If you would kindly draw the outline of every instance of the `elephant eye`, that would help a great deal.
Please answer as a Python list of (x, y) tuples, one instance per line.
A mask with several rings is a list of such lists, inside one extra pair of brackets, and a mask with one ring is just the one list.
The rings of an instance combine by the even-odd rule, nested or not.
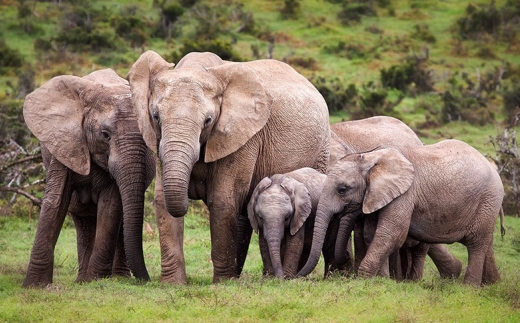
[(155, 122), (158, 123), (160, 122), (159, 114), (157, 110), (155, 110), (152, 115)]
[(343, 184), (342, 184), (338, 186), (337, 189), (338, 194), (343, 195), (350, 189), (349, 187)]
[(204, 122), (204, 127), (207, 127), (212, 121), (212, 117), (210, 116), (206, 118)]
[(104, 130), (102, 130), (101, 133), (104, 139), (108, 141), (109, 139), (110, 141), (111, 137), (108, 131)]

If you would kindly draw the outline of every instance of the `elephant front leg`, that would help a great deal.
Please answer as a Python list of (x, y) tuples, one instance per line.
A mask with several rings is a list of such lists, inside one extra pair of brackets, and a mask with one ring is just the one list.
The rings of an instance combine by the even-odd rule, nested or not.
[(166, 209), (163, 190), (162, 177), (162, 172), (159, 164), (157, 164), (157, 168), (154, 198), (154, 203), (158, 228), (161, 253), (161, 282), (165, 282), (173, 284), (186, 284), (187, 280), (184, 253), (183, 248), (184, 217), (176, 218), (170, 215)]
[(286, 241), (283, 256), (283, 262), (284, 276), (287, 278), (294, 278), (303, 265), (301, 267), (299, 266), (301, 257), (303, 253), (305, 228), (301, 228), (295, 235), (291, 235), (286, 229)]
[[(412, 211), (403, 201), (394, 200), (392, 203), (380, 210), (376, 228), (373, 239), (369, 245), (366, 255), (361, 262), (359, 267), (358, 274), (363, 277), (371, 277), (376, 276), (379, 272), (384, 272), (383, 267), (387, 266), (390, 255), (400, 247), (405, 242), (408, 232)], [(388, 271), (388, 267), (385, 269)]]
[(124, 247), (124, 239), (122, 223), (121, 222), (116, 250), (112, 267), (112, 276), (127, 277), (127, 278), (131, 277), (130, 269), (127, 263), (127, 259)]
[(63, 164), (52, 158), (47, 169), (46, 182), (46, 186), (44, 195), (36, 234), (25, 279), (23, 283), (23, 287), (44, 287), (53, 282), (53, 272), (54, 250), (65, 218), (72, 194), (70, 180), (71, 171), (66, 168)]
[(112, 267), (119, 234), (119, 229), (121, 225), (123, 211), (122, 208), (121, 196), (115, 184), (106, 189), (101, 192), (98, 200), (96, 233), (93, 250), (90, 259), (88, 268), (86, 282), (95, 279), (110, 277), (112, 273)]

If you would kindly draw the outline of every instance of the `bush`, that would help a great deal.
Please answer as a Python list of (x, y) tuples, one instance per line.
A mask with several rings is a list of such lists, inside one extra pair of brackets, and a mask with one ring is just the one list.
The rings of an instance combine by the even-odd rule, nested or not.
[(340, 57), (344, 57), (350, 59), (364, 59), (368, 57), (368, 51), (360, 44), (345, 43), (344, 41), (340, 41), (336, 46), (326, 46), (322, 49), (324, 53), (333, 54)]
[(284, 6), (280, 11), (281, 15), (283, 19), (297, 19), (299, 16), (301, 12), (300, 0), (284, 0)]
[(399, 65), (394, 65), (387, 69), (383, 68), (380, 72), (380, 79), (383, 86), (385, 87), (397, 89), (403, 92), (410, 92), (411, 87), (413, 84), (413, 89), (416, 93), (420, 93), (433, 91), (433, 83), (430, 72), (427, 68), (426, 62), (428, 58), (427, 54), (425, 58), (420, 58), (416, 56), (406, 58), (404, 63)]
[(4, 39), (0, 37), (0, 75), (5, 75), (9, 69), (14, 68), (19, 68), (23, 65), (24, 61), (23, 57), (19, 51), (11, 48), (6, 44)]
[(431, 32), (429, 29), (428, 25), (424, 24), (420, 24), (414, 26), (415, 31), (409, 36), (413, 38), (421, 40), (428, 43), (434, 43), (436, 42), (436, 38)]
[(352, 24), (359, 23), (361, 20), (362, 16), (377, 16), (377, 13), (373, 7), (368, 4), (362, 3), (356, 3), (352, 4), (343, 4), (342, 8), (337, 16), (340, 22), (344, 26), (348, 26)]
[(177, 62), (184, 56), (189, 53), (194, 51), (199, 52), (203, 52), (208, 51), (214, 53), (224, 60), (237, 61), (242, 61), (243, 59), (234, 51), (232, 46), (229, 42), (225, 42), (220, 40), (203, 40), (199, 41), (193, 40), (186, 40), (182, 45), (179, 50), (172, 53), (168, 58), (170, 61)]
[(357, 98), (358, 94), (355, 84), (349, 84), (346, 88), (338, 78), (327, 78), (315, 75), (310, 78), (311, 82), (325, 99), (330, 113), (343, 110), (348, 111), (358, 106)]

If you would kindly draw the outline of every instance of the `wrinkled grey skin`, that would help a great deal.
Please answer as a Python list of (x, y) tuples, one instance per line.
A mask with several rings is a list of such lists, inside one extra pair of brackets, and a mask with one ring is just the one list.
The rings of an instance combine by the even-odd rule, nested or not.
[(248, 216), (254, 231), (259, 234), (260, 249), (264, 267), (264, 275), (274, 275), (278, 278), (293, 278), (306, 262), (310, 248), (316, 208), (326, 176), (312, 168), (303, 168), (284, 174), (277, 174), (263, 179), (256, 187), (248, 204)]
[[(331, 150), (330, 165), (350, 153), (366, 152), (383, 146), (400, 147), (407, 147), (422, 146), (423, 144), (411, 128), (401, 121), (395, 118), (386, 116), (378, 116), (359, 120), (341, 122), (331, 125)], [(410, 241), (407, 245), (402, 247), (396, 254), (392, 254), (389, 259), (390, 263), (382, 267), (381, 275), (390, 276), (398, 280), (406, 279), (415, 280), (422, 278), (425, 254), (429, 254), (439, 270), (441, 277), (457, 278), (461, 273), (462, 263), (450, 254), (448, 250), (442, 245), (435, 245), (430, 251), (430, 246), (426, 244)], [(347, 218), (334, 218), (329, 226), (328, 233), (323, 251), (330, 253), (333, 248), (331, 245), (335, 243), (335, 267), (340, 268), (344, 267), (348, 270), (356, 270), (364, 256), (371, 241), (377, 224), (377, 214), (371, 217), (366, 216), (358, 219), (353, 229), (347, 229)], [(352, 258), (352, 251), (349, 245), (352, 230), (354, 230), (355, 262)], [(337, 235), (336, 240), (329, 236), (333, 237)], [(332, 257), (326, 256), (325, 260)]]
[(329, 171), (318, 206), (312, 248), (308, 261), (297, 276), (305, 276), (316, 266), (324, 239), (326, 229), (332, 216), (336, 214), (345, 214), (351, 223), (358, 217), (378, 211), (378, 221), (373, 240), (358, 269), (359, 276), (373, 277), (379, 272), (384, 261), (406, 241), (407, 237), (426, 243), (449, 243), (460, 242), (468, 248), (468, 264), (464, 279), (465, 283), (477, 286), (496, 282), (500, 279), (493, 252), (493, 232), (504, 195), (503, 185), (498, 174), (484, 157), (476, 150), (467, 144), (457, 140), (445, 140), (437, 144), (396, 149), (386, 148), (366, 153), (348, 155), (336, 163)]
[(79, 270), (76, 281), (87, 281), (112, 275), (129, 275), (126, 260), (135, 277), (142, 280), (148, 280), (149, 276), (145, 266), (142, 245), (142, 234), (145, 190), (152, 180), (155, 170), (152, 152), (146, 146), (138, 127), (136, 115), (133, 111), (128, 82), (111, 70), (107, 69), (94, 72), (82, 78), (73, 76), (59, 76), (52, 79), (26, 97), (23, 110), (26, 124), (41, 143), (43, 159), (46, 170), (46, 186), (36, 234), (23, 287), (43, 287), (53, 282), (53, 270), (54, 250), (66, 213), (71, 212), (77, 232)]
[[(330, 136), (327, 107), (323, 98), (310, 82), (286, 64), (273, 60), (262, 60), (242, 63), (224, 62), (212, 53), (191, 53), (185, 56), (175, 69), (156, 53), (149, 51), (142, 54), (132, 67), (128, 76), (132, 90), (133, 103), (144, 139), (152, 150), (156, 150), (160, 160), (160, 169), (164, 204), (168, 213), (175, 217), (184, 217), (188, 206), (188, 199), (202, 199), (208, 207), (210, 214), (211, 252), (214, 269), (213, 282), (240, 276), (252, 232), (250, 224), (246, 217), (247, 203), (255, 186), (262, 178), (278, 173), (284, 173), (304, 167), (311, 167), (325, 173), (328, 164)], [(163, 254), (175, 249), (179, 252), (173, 258), (182, 255), (182, 240), (179, 235), (171, 238), (169, 243), (161, 244)], [(197, 63), (202, 55), (216, 58), (209, 65)], [(181, 270), (181, 261), (171, 260), (178, 265), (173, 270)], [(184, 283), (171, 279), (175, 283)]]

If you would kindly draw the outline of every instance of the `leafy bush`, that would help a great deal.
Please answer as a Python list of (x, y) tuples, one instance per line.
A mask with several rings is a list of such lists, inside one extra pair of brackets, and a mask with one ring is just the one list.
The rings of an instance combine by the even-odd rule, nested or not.
[(281, 15), (283, 19), (297, 19), (299, 16), (301, 12), (300, 0), (284, 0), (284, 6), (280, 11)]
[(200, 52), (208, 51), (214, 53), (220, 57), (225, 60), (236, 61), (241, 61), (243, 60), (233, 49), (232, 45), (228, 42), (223, 41), (219, 40), (202, 40), (198, 41), (192, 40), (187, 40), (183, 42), (183, 43), (179, 50), (180, 51), (175, 51), (167, 58), (174, 62), (178, 62), (182, 57), (191, 52), (195, 51)]
[(18, 68), (22, 66), (24, 61), (23, 57), (18, 50), (13, 49), (8, 46), (3, 38), (0, 38), (0, 75), (5, 75), (9, 69), (14, 68)]
[(136, 14), (134, 7), (130, 8), (126, 8), (120, 15), (116, 15), (112, 17), (110, 24), (114, 29), (117, 35), (129, 42), (131, 47), (139, 47), (144, 45), (148, 37), (148, 33), (146, 29), (146, 22)]
[(326, 78), (321, 76), (313, 75), (310, 79), (311, 82), (321, 94), (324, 98), (327, 104), (330, 113), (343, 110), (348, 111), (359, 103), (356, 102), (358, 94), (355, 84), (349, 84), (346, 88), (344, 85), (338, 78)]
[(104, 49), (113, 49), (117, 47), (116, 37), (111, 29), (103, 29), (98, 25), (97, 21), (103, 21), (108, 20), (107, 13), (102, 10), (95, 10), (89, 6), (83, 7), (73, 7), (64, 14), (61, 23), (61, 27), (54, 39), (59, 46), (68, 47), (74, 52), (91, 51), (96, 51)]
[(392, 116), (397, 118), (401, 118), (399, 113), (394, 108), (404, 99), (404, 95), (400, 92), (396, 101), (392, 102), (388, 100), (388, 92), (383, 88), (375, 86), (373, 82), (369, 82), (363, 85), (363, 90), (359, 98), (360, 102), (358, 110), (354, 110), (351, 114), (353, 119), (361, 119), (381, 115)]
[(359, 23), (361, 20), (362, 16), (377, 16), (375, 9), (368, 4), (363, 3), (359, 4), (358, 2), (353, 4), (343, 4), (342, 8), (337, 16), (341, 24), (345, 26), (348, 26), (352, 24)]
[(425, 92), (429, 92), (433, 90), (433, 83), (430, 72), (427, 68), (426, 62), (429, 56), (426, 53), (426, 57), (422, 58), (415, 56), (406, 58), (403, 64), (390, 66), (388, 69), (383, 68), (380, 72), (380, 77), (382, 85), (385, 87), (397, 89), (403, 92), (409, 92), (413, 84), (413, 91), (420, 93)]
[(337, 45), (333, 46), (325, 46), (322, 50), (324, 53), (333, 54), (340, 57), (344, 57), (350, 59), (364, 59), (368, 57), (369, 53), (362, 44), (357, 44), (347, 43), (343, 41), (339, 41)]
[(414, 26), (415, 31), (410, 35), (412, 38), (417, 39), (424, 41), (428, 43), (434, 43), (436, 42), (436, 38), (431, 32), (429, 29), (428, 25), (424, 24), (419, 24)]
[(179, 19), (186, 11), (185, 7), (190, 7), (196, 3), (192, 0), (193, 4), (187, 2), (186, 5), (180, 5), (176, 3), (167, 3), (166, 0), (161, 1), (154, 1), (154, 5), (160, 9), (160, 16), (157, 28), (154, 36), (160, 37), (167, 38), (173, 37), (178, 34), (180, 28), (177, 22)]

